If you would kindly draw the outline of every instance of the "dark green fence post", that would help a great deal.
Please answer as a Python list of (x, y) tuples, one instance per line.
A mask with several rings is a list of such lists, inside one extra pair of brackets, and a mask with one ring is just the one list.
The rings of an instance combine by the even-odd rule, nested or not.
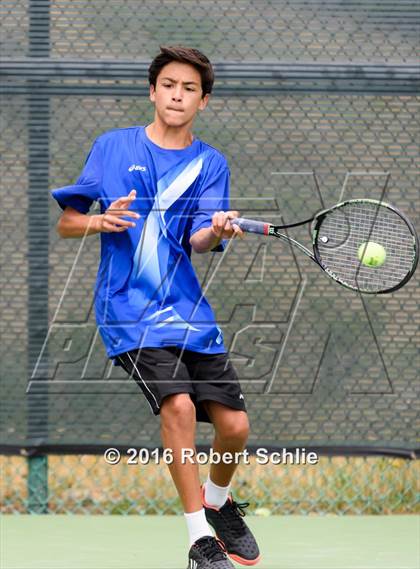
[[(39, 94), (39, 87), (45, 86), (45, 82), (28, 81), (29, 92), (28, 135), (28, 177), (29, 181), (28, 198), (28, 364), (29, 374), (33, 371), (48, 331), (48, 278), (49, 256), (49, 124), (50, 105), (49, 96)], [(48, 441), (48, 383), (34, 381), (27, 395), (27, 415), (28, 445), (36, 447)], [(50, 11), (49, 0), (29, 0), (29, 57), (34, 59), (34, 66), (37, 58), (50, 58)], [(46, 455), (28, 456), (28, 513), (43, 514), (48, 513), (48, 459)]]
[(28, 460), (28, 513), (35, 514), (43, 514), (48, 513), (48, 457), (44, 455), (29, 457)]

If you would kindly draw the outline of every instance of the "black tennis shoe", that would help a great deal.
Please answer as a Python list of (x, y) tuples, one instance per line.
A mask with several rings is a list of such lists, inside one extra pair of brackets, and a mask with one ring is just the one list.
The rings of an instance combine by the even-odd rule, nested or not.
[(244, 509), (249, 506), (249, 503), (237, 503), (230, 496), (223, 506), (219, 509), (206, 504), (204, 496), (204, 485), (202, 488), (202, 500), (206, 516), (208, 522), (214, 529), (217, 537), (223, 544), (229, 557), (240, 564), (249, 566), (257, 564), (261, 558), (258, 546), (253, 535), (243, 519), (245, 515)]
[(189, 553), (189, 563), (187, 569), (234, 569), (233, 565), (227, 557), (224, 549), (220, 541), (213, 537), (209, 536), (206, 536), (196, 541), (191, 547)]

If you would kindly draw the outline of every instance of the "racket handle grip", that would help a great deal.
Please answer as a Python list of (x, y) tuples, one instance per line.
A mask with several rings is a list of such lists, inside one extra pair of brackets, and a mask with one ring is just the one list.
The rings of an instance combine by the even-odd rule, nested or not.
[(230, 223), (238, 225), (244, 232), (248, 232), (253, 233), (268, 235), (269, 233), (270, 224), (265, 222), (243, 218), (235, 218), (230, 220)]

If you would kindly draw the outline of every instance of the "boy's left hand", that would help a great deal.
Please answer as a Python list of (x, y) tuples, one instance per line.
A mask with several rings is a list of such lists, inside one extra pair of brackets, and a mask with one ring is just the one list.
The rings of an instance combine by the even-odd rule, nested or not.
[(239, 211), (219, 211), (214, 214), (212, 218), (212, 224), (211, 228), (213, 233), (220, 239), (229, 239), (235, 236), (244, 237), (244, 233), (239, 226), (230, 224), (230, 220), (239, 217)]

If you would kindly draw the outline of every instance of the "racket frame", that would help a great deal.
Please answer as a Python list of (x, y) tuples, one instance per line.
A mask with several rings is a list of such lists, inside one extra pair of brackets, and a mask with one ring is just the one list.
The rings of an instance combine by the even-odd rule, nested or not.
[[(313, 217), (304, 221), (292, 224), (282, 225), (275, 225), (268, 223), (264, 225), (264, 234), (278, 238), (295, 246), (302, 252), (311, 259), (332, 279), (348, 289), (366, 294), (387, 294), (396, 291), (407, 283), (413, 275), (418, 265), (419, 253), (419, 239), (414, 227), (410, 220), (398, 209), (394, 206), (378, 200), (366, 198), (352, 199), (343, 201), (329, 208), (324, 209), (319, 212)], [(381, 207), (385, 207), (395, 213), (404, 221), (411, 233), (413, 240), (413, 259), (411, 269), (399, 283), (391, 288), (378, 291), (372, 291), (362, 290), (345, 282), (334, 274), (328, 267), (323, 264), (318, 247), (318, 234), (324, 218), (331, 212), (347, 205), (369, 203)], [(280, 232), (279, 230), (303, 225), (311, 222), (311, 226), (312, 244), (313, 252), (294, 239)]]

